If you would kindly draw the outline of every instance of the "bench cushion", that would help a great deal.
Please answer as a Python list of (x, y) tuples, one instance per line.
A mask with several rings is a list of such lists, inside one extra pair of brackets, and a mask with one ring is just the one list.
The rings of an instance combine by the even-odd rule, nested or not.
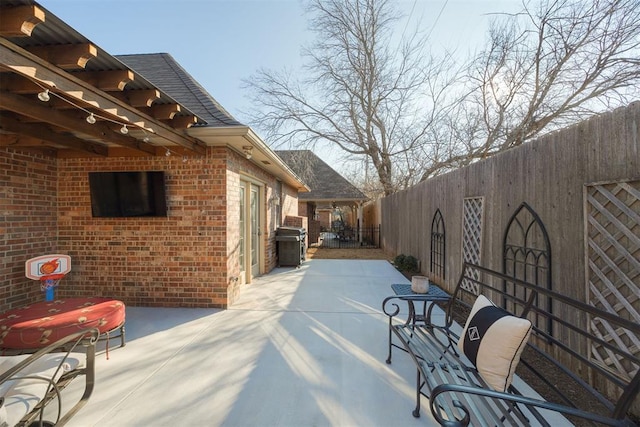
[(35, 349), (44, 347), (73, 333), (92, 328), (96, 328), (102, 333), (110, 331), (122, 325), (125, 320), (125, 306), (123, 302), (108, 298), (95, 297), (91, 298), (73, 298), (60, 300), (40, 302), (8, 311), (0, 315), (0, 348), (11, 349)]
[(528, 320), (511, 315), (506, 311), (496, 306), (483, 295), (479, 295), (473, 306), (458, 343), (459, 348), (476, 367), (481, 376), (494, 390), (505, 391), (509, 388), (516, 368), (531, 331), (532, 323)]

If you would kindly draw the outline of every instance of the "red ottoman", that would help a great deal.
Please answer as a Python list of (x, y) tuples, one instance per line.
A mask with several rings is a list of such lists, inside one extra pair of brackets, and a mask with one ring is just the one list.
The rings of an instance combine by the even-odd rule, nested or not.
[(120, 327), (122, 335), (125, 318), (125, 306), (123, 302), (108, 298), (94, 298), (73, 298), (61, 300), (40, 302), (8, 311), (0, 315), (0, 348), (9, 349), (34, 349), (44, 347), (68, 335), (85, 329), (96, 328), (103, 334)]

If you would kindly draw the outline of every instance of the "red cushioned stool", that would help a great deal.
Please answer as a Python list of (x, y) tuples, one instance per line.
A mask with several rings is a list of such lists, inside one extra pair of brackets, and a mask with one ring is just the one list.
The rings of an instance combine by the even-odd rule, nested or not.
[(26, 350), (42, 348), (62, 338), (79, 331), (94, 328), (99, 330), (101, 339), (109, 340), (111, 332), (119, 330), (114, 337), (121, 337), (121, 346), (125, 346), (125, 306), (123, 302), (108, 298), (95, 297), (91, 298), (73, 298), (40, 302), (8, 311), (0, 315), (0, 350)]

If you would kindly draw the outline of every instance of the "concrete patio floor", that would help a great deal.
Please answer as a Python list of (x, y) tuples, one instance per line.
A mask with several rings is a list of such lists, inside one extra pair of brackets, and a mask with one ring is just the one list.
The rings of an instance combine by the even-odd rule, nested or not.
[(387, 349), (387, 323), (381, 308), (382, 299), (391, 294), (390, 283), (409, 282), (386, 261), (366, 260), (309, 260), (300, 268), (278, 268), (243, 288), (239, 302), (227, 310), (127, 307), (127, 346), (115, 349), (118, 340), (112, 341), (109, 361), (103, 351), (98, 355), (96, 388), (89, 402), (68, 424), (76, 427), (99, 426), (424, 426), (436, 425), (423, 398), (421, 419), (413, 418), (415, 369), (406, 354), (396, 350), (392, 365), (385, 364)]

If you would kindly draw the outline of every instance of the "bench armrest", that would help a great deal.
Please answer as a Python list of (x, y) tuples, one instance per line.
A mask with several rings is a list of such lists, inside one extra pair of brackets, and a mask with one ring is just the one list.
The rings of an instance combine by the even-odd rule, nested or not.
[[(5, 356), (9, 358), (23, 358), (19, 362), (4, 372), (0, 374), (0, 388), (6, 395), (0, 404), (0, 408), (4, 411), (3, 405), (7, 404), (7, 398), (15, 393), (16, 398), (20, 398), (21, 393), (28, 393), (29, 400), (38, 399), (17, 417), (28, 422), (40, 419), (45, 407), (56, 398), (58, 409), (56, 425), (63, 426), (86, 403), (93, 391), (95, 380), (95, 348), (100, 332), (96, 329), (88, 329), (65, 337), (28, 356)], [(61, 391), (71, 380), (80, 375), (85, 376), (85, 390), (79, 401), (62, 415)], [(84, 365), (69, 368), (71, 364), (78, 364), (78, 351), (84, 347)], [(42, 382), (42, 386), (36, 385)]]
[(384, 314), (391, 318), (396, 316), (399, 314), (400, 310), (399, 300), (404, 300), (400, 298), (402, 296), (395, 295), (389, 296), (384, 299), (382, 303), (382, 309)]
[(567, 415), (589, 420), (611, 426), (628, 427), (635, 425), (628, 420), (624, 419), (616, 419), (584, 411), (573, 407), (510, 393), (495, 391), (477, 387), (455, 384), (442, 384), (435, 387), (432, 392), (429, 400), (431, 413), (440, 425), (448, 427), (461, 427), (469, 425), (470, 421), (470, 417), (468, 409), (458, 400), (452, 399), (453, 406), (459, 409), (463, 415), (462, 420), (449, 420), (444, 418), (442, 412), (438, 407), (438, 396), (445, 393), (463, 393), (477, 395), (500, 400), (548, 410)]
[[(391, 326), (392, 319), (400, 313), (400, 301), (406, 303), (410, 311), (409, 316), (412, 312), (411, 310), (415, 310), (414, 302), (430, 303), (430, 305), (424, 316), (420, 314), (420, 321), (429, 326), (435, 326), (432, 321), (432, 312), (435, 306), (435, 302), (442, 301), (442, 299), (435, 298), (431, 299), (425, 297), (425, 295), (410, 294), (406, 295), (393, 295), (385, 298), (382, 303), (382, 309), (385, 315), (389, 316), (389, 323)], [(408, 324), (413, 320), (408, 317), (404, 323)], [(445, 321), (444, 327), (448, 329), (450, 325)], [(414, 311), (413, 315), (417, 317), (417, 313)]]

